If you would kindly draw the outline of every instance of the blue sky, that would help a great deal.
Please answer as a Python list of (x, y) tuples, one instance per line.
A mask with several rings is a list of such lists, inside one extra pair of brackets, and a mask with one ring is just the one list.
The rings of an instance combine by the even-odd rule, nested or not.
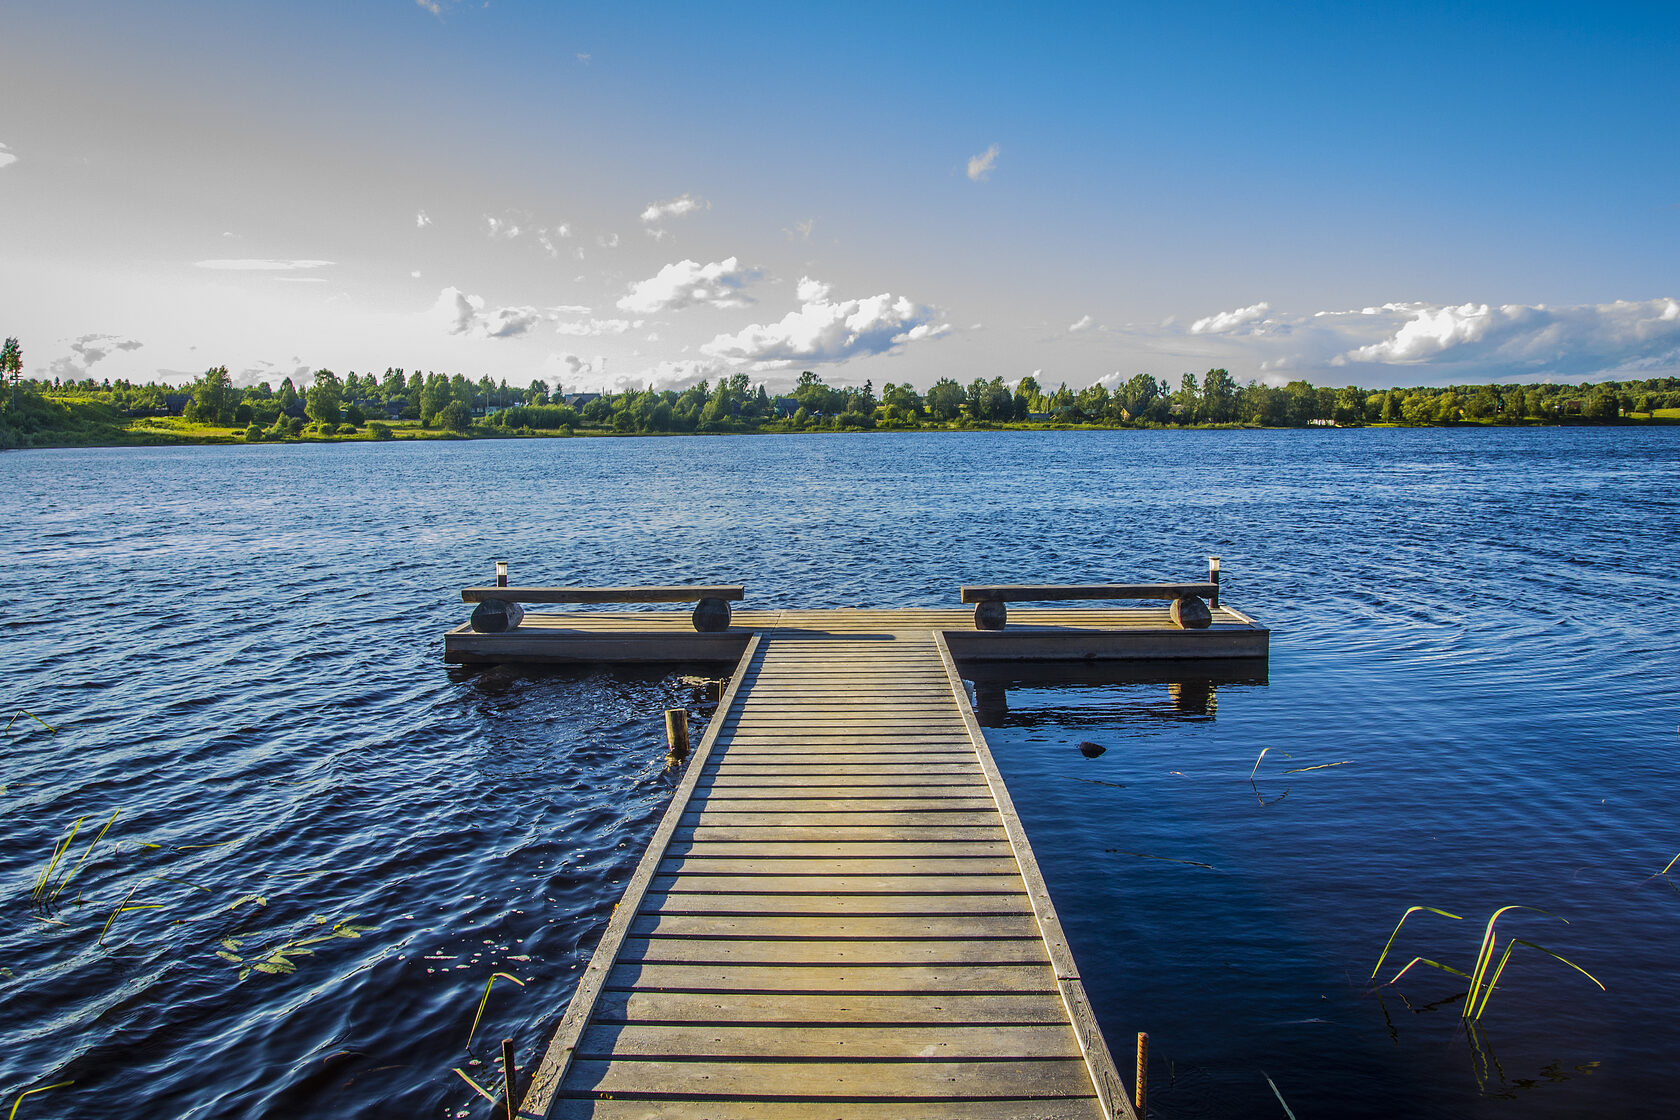
[(1646, 375), (1680, 370), (1680, 26), (1670, 5), (1510, 5), (579, 5), (428, 2), (140, 5), (69, 1), (11, 12), (0, 50), (0, 332), (21, 337), (31, 373), (178, 380), (220, 363), (247, 381), (315, 369), (425, 368), (582, 388), (687, 382), (739, 371), (782, 385), (808, 367), (837, 384), (1026, 375), (1072, 384), (1227, 367), (1238, 377), (1374, 385)]

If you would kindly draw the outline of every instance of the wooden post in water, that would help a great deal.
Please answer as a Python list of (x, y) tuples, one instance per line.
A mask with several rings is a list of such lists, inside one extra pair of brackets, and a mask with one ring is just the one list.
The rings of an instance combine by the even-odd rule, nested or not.
[(1137, 1039), (1136, 1078), (1135, 1089), (1135, 1108), (1140, 1118), (1146, 1118), (1147, 1078), (1149, 1039), (1147, 1032), (1138, 1032)]
[(505, 1095), (507, 1120), (516, 1120), (516, 1069), (514, 1061), (514, 1044), (512, 1038), (502, 1039), (502, 1057), (504, 1069)]
[(666, 709), (665, 714), (669, 760), (680, 761), (689, 754), (689, 736), (686, 708)]

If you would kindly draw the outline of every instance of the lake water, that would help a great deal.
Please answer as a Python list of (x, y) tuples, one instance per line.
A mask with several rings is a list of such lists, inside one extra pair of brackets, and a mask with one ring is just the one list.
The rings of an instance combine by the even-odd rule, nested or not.
[[(1680, 685), (1674, 553), (1680, 522), (1680, 430), (1536, 429), (744, 437), (46, 451), (0, 454), (6, 547), (0, 555), (5, 716), (28, 710), (6, 733), (0, 823), (0, 1108), (28, 1087), (75, 1081), (25, 1100), (19, 1117), (488, 1116), (454, 1066), (490, 1085), (498, 1040), (512, 1036), (526, 1062), (540, 1053), (676, 780), (663, 771), (662, 709), (685, 704), (703, 721), (697, 678), (654, 673), (463, 671), (441, 663), (441, 632), (466, 616), (457, 594), (505, 557), (520, 583), (745, 582), (750, 606), (954, 605), (959, 583), (1199, 579), (1209, 552), (1224, 556), (1226, 600), (1273, 628), (1269, 680), (1217, 686), (1206, 700), (1162, 682), (1020, 683), (986, 691), (985, 721), (1121, 1069), (1140, 1029), (1152, 1035), (1151, 1113), (1157, 1117), (1284, 1116), (1268, 1077), (1296, 1116), (1669, 1116), (1680, 1040), (1680, 887), (1654, 874), (1680, 850)], [(1377, 996), (1367, 978), (1407, 906), (1438, 906), (1407, 921), (1384, 975), (1419, 954), (1468, 971), (1489, 914), (1515, 903), (1498, 927), (1579, 963), (1609, 990), (1534, 950), (1519, 947), (1473, 1039), (1460, 1024), (1457, 977), (1420, 965)], [(65, 885), (32, 894), (57, 842), (86, 818), (49, 883), (61, 883), (115, 810), (117, 820)], [(487, 980), (500, 971), (480, 1024), (466, 1043)]]

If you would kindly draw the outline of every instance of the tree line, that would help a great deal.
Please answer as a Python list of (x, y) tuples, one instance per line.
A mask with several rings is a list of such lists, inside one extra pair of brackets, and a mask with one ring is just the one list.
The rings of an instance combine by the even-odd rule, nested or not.
[(0, 362), (11, 389), (0, 397), (0, 423), (28, 432), (32, 401), (36, 428), (52, 427), (52, 402), (94, 402), (130, 419), (178, 411), (189, 422), (243, 430), (250, 441), (364, 433), (390, 439), (394, 425), (416, 424), (423, 429), (480, 435), (591, 431), (651, 433), (963, 428), (1018, 426), (1180, 427), (1217, 425), (1287, 427), (1315, 425), (1599, 422), (1680, 407), (1680, 378), (1562, 384), (1493, 384), (1376, 389), (1319, 387), (1300, 379), (1281, 386), (1239, 382), (1224, 368), (1183, 375), (1177, 388), (1146, 373), (1074, 390), (1064, 382), (1052, 389), (1030, 376), (1014, 383), (978, 377), (967, 385), (944, 377), (922, 392), (905, 384), (831, 386), (807, 370), (786, 394), (775, 394), (743, 373), (678, 389), (571, 394), (538, 378), (521, 389), (502, 381), (390, 367), (381, 375), (316, 370), (305, 387), (286, 377), (277, 385), (235, 386), (225, 365), (211, 368), (185, 387), (104, 380), (21, 379), (21, 350), (16, 339), (6, 339)]

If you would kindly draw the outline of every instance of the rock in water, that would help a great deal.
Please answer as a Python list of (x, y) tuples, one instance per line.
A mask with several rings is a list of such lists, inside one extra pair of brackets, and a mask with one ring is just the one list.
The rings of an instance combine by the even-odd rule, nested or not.
[(1207, 628), (1211, 623), (1211, 613), (1205, 602), (1197, 596), (1184, 596), (1173, 600), (1170, 610), (1170, 616), (1173, 622), (1181, 628)]
[(1106, 752), (1106, 748), (1098, 743), (1087, 741), (1083, 741), (1078, 744), (1081, 753), (1088, 758), (1095, 758)]

